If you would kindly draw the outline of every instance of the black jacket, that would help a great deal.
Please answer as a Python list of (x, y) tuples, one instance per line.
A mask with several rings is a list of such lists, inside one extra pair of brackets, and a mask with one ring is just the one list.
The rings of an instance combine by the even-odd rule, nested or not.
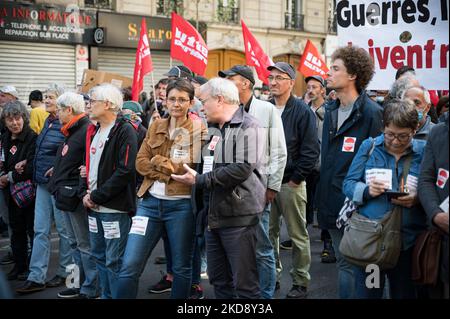
[[(316, 125), (316, 119), (314, 114), (308, 106), (300, 99), (291, 96), (288, 100), (281, 116), (283, 124), (287, 149), (287, 162), (282, 183), (286, 183), (292, 181), (298, 184), (306, 179), (313, 169), (318, 161), (320, 152), (319, 143)], [(274, 100), (270, 101), (275, 105)]]
[[(94, 203), (108, 208), (131, 213), (135, 213), (136, 209), (136, 175), (135, 164), (137, 152), (137, 135), (135, 130), (128, 120), (122, 118), (118, 118), (110, 132), (104, 147), (100, 161), (98, 171), (97, 189), (91, 192), (91, 199)], [(89, 153), (92, 140), (100, 125), (95, 126), (97, 127), (89, 126), (86, 138), (86, 168), (88, 174), (89, 172)], [(85, 189), (87, 189), (87, 179), (83, 179), (85, 183)], [(82, 195), (86, 194), (85, 190)]]
[[(202, 189), (210, 194), (198, 195), (193, 195), (210, 201), (203, 206), (208, 207), (208, 228), (240, 227), (254, 225), (259, 222), (259, 216), (265, 206), (266, 177), (261, 172), (261, 158), (264, 153), (265, 137), (257, 130), (260, 126), (256, 118), (247, 114), (241, 106), (234, 114), (232, 119), (220, 129), (215, 125), (210, 125), (210, 136), (221, 136), (214, 152), (207, 150), (210, 143), (206, 144), (203, 150), (203, 155), (214, 155), (215, 159), (212, 172), (196, 175), (196, 188)], [(202, 207), (195, 207), (197, 214), (201, 211)], [(262, 156), (245, 156), (250, 154), (259, 154)]]
[[(36, 143), (37, 135), (29, 126), (24, 124), (23, 130), (22, 131), (15, 140), (12, 140), (10, 131), (7, 128), (1, 136), (0, 149), (3, 154), (0, 159), (4, 156), (4, 160), (1, 171), (2, 171), (6, 174), (12, 171), (12, 177), (15, 182), (25, 181), (33, 178), (33, 165), (36, 147)], [(15, 169), (15, 164), (24, 160), (28, 160), (24, 171), (22, 174), (18, 174)]]
[[(421, 170), (418, 185), (418, 193), (421, 203), (425, 210), (429, 219), (430, 224), (434, 225), (432, 221), (436, 214), (443, 211), (438, 207), (449, 195), (449, 139), (449, 122), (448, 111), (444, 122), (433, 127), (427, 141), (421, 166)], [(447, 234), (443, 236), (441, 251), (440, 274), (442, 279), (448, 283), (449, 279), (449, 237)], [(438, 177), (441, 173), (441, 178)]]
[[(86, 141), (86, 133), (89, 121), (87, 115), (79, 120), (68, 129), (69, 135), (65, 137), (64, 141), (57, 150), (53, 174), (49, 182), (48, 188), (51, 193), (55, 195), (56, 202), (67, 200), (60, 196), (62, 192), (66, 192), (68, 197), (80, 200), (78, 196), (80, 192), (79, 188), (80, 174), (79, 168), (84, 162), (84, 157)], [(72, 192), (72, 196), (68, 194)]]
[[(323, 229), (335, 229), (338, 214), (343, 205), (345, 197), (342, 190), (343, 181), (346, 176), (353, 159), (359, 149), (362, 142), (369, 137), (375, 137), (380, 134), (382, 127), (382, 109), (378, 104), (370, 99), (364, 90), (354, 103), (351, 114), (337, 131), (337, 124), (338, 110), (341, 102), (337, 100), (326, 105), (326, 109), (323, 127), (320, 176), (316, 191), (316, 203), (318, 210), (318, 216), (319, 226)], [(344, 151), (344, 140), (348, 139), (354, 140), (352, 149)]]

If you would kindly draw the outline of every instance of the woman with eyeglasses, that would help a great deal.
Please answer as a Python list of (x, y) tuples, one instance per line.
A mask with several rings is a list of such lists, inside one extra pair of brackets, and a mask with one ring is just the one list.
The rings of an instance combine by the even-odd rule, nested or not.
[[(426, 141), (412, 139), (419, 125), (418, 114), (413, 104), (403, 100), (394, 99), (389, 101), (385, 106), (383, 115), (384, 131), (381, 135), (373, 139), (369, 138), (363, 142), (350, 167), (343, 184), (344, 194), (358, 206), (360, 214), (370, 219), (380, 219), (397, 205), (402, 208), (402, 224), (401, 228), (402, 240), (402, 250), (396, 266), (391, 269), (380, 272), (379, 283), (379, 288), (371, 288), (366, 286), (366, 279), (369, 274), (361, 267), (354, 266), (355, 288), (355, 298), (371, 299), (382, 298), (386, 275), (389, 280), (390, 297), (394, 299), (408, 299), (417, 298), (416, 289), (411, 278), (412, 252), (416, 238), (426, 227), (426, 216), (418, 201), (417, 190), (417, 185), (424, 148)], [(405, 162), (409, 156), (411, 161), (405, 184), (402, 177)], [(397, 197), (388, 196), (389, 191), (403, 192), (408, 194)]]
[(173, 278), (171, 298), (186, 299), (191, 295), (192, 259), (194, 239), (195, 222), (191, 204), (191, 187), (171, 179), (171, 174), (184, 174), (183, 163), (193, 167), (199, 162), (202, 143), (206, 136), (206, 128), (199, 119), (192, 119), (187, 112), (194, 102), (194, 88), (189, 81), (181, 78), (170, 82), (167, 88), (167, 105), (170, 117), (155, 120), (151, 125), (138, 153), (136, 161), (136, 169), (145, 178), (137, 195), (143, 198), (139, 205), (130, 231), (119, 277), (116, 298), (136, 298), (139, 278), (153, 249), (165, 230), (170, 244)]

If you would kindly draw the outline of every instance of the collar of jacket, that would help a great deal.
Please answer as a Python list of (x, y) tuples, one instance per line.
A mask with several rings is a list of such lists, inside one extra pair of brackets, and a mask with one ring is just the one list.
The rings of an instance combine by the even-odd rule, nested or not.
[(65, 125), (62, 128), (61, 126), (61, 131), (63, 135), (67, 137), (67, 136), (71, 135), (76, 128), (81, 124), (81, 125), (85, 123), (88, 119), (87, 120), (87, 115), (84, 113), (83, 113), (76, 116), (70, 121)]
[[(286, 109), (290, 107), (294, 104), (296, 98), (291, 92), (291, 94), (288, 100), (286, 101), (285, 108)], [(276, 103), (274, 98), (273, 98), (268, 102), (272, 103), (275, 107), (276, 105)]]
[[(233, 116), (229, 122), (226, 122), (230, 125), (231, 124), (239, 124), (243, 122), (245, 111), (243, 106), (239, 106), (239, 107), (235, 113), (234, 112)], [(212, 123), (208, 125), (211, 127), (219, 128), (219, 124), (217, 123)]]
[[(154, 125), (156, 125), (155, 134), (163, 134), (168, 133), (170, 122), (171, 117), (169, 116), (168, 118), (164, 118), (156, 121), (155, 120)], [(186, 119), (176, 128), (184, 128), (189, 130), (190, 127), (192, 122), (190, 118), (187, 115)]]

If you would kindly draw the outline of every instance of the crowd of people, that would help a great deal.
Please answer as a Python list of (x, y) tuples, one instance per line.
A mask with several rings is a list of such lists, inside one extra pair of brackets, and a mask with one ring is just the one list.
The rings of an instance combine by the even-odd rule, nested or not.
[[(308, 297), (311, 261), (309, 226), (318, 221), (324, 246), (321, 259), (325, 263), (337, 263), (338, 298), (449, 298), (448, 261), (448, 95), (442, 95), (436, 105), (432, 104), (428, 90), (419, 83), (411, 66), (400, 68), (389, 92), (366, 91), (374, 73), (373, 61), (365, 50), (354, 46), (339, 48), (333, 53), (327, 79), (317, 75), (306, 77), (306, 92), (302, 98), (293, 94), (297, 71), (290, 64), (280, 61), (269, 67), (268, 84), (257, 97), (253, 69), (244, 65), (236, 65), (210, 79), (194, 75), (186, 66), (174, 66), (159, 80), (147, 100), (131, 101), (130, 89), (120, 89), (107, 83), (96, 86), (87, 94), (72, 92), (57, 84), (50, 84), (44, 92), (37, 90), (30, 92), (28, 106), (21, 102), (17, 91), (11, 84), (0, 88), (0, 202), (1, 220), (10, 237), (11, 251), (1, 260), (0, 264), (14, 264), (6, 279), (25, 281), (16, 293), (28, 294), (64, 285), (71, 264), (79, 268), (79, 286), (60, 290), (58, 298), (136, 298), (140, 279), (148, 259), (159, 240), (163, 239), (167, 271), (158, 283), (148, 288), (151, 293), (170, 292), (175, 299), (203, 299), (201, 277), (208, 277), (217, 298), (271, 299), (280, 285), (282, 269), (279, 247), (292, 250), (291, 287), (285, 298), (303, 299)], [(348, 261), (338, 250), (345, 231), (336, 221), (347, 197), (356, 205), (360, 215), (377, 221), (394, 208), (402, 211), (401, 252), (395, 267), (383, 271), (379, 288), (367, 288), (365, 269)], [(441, 242), (439, 278), (434, 285), (419, 284), (412, 279), (412, 256), (417, 237), (428, 229), (438, 229)], [(50, 257), (51, 230), (54, 223), (59, 239), (58, 269), (55, 277), (47, 280)], [(280, 243), (280, 228), (286, 226), (289, 242)], [(403, 196), (392, 198), (387, 194), (390, 190), (405, 192)]]

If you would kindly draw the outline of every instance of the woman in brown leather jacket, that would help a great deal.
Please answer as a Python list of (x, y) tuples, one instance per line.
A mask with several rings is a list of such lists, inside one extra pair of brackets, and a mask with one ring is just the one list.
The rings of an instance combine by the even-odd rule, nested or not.
[(200, 159), (202, 143), (206, 136), (207, 131), (200, 118), (190, 115), (188, 111), (194, 102), (194, 88), (190, 82), (184, 79), (177, 79), (169, 83), (167, 90), (167, 104), (170, 116), (164, 119), (157, 119), (150, 127), (138, 153), (136, 161), (136, 169), (145, 178), (138, 192), (138, 196), (143, 198), (138, 207), (129, 235), (121, 269), (115, 298), (136, 298), (139, 278), (153, 249), (159, 240), (163, 232), (166, 231), (171, 250), (173, 281), (171, 293), (172, 298), (187, 299), (190, 295), (195, 224), (194, 216), (191, 205), (191, 187), (175, 181), (170, 178), (171, 174), (180, 174), (184, 173), (183, 164), (187, 164), (193, 167)]

